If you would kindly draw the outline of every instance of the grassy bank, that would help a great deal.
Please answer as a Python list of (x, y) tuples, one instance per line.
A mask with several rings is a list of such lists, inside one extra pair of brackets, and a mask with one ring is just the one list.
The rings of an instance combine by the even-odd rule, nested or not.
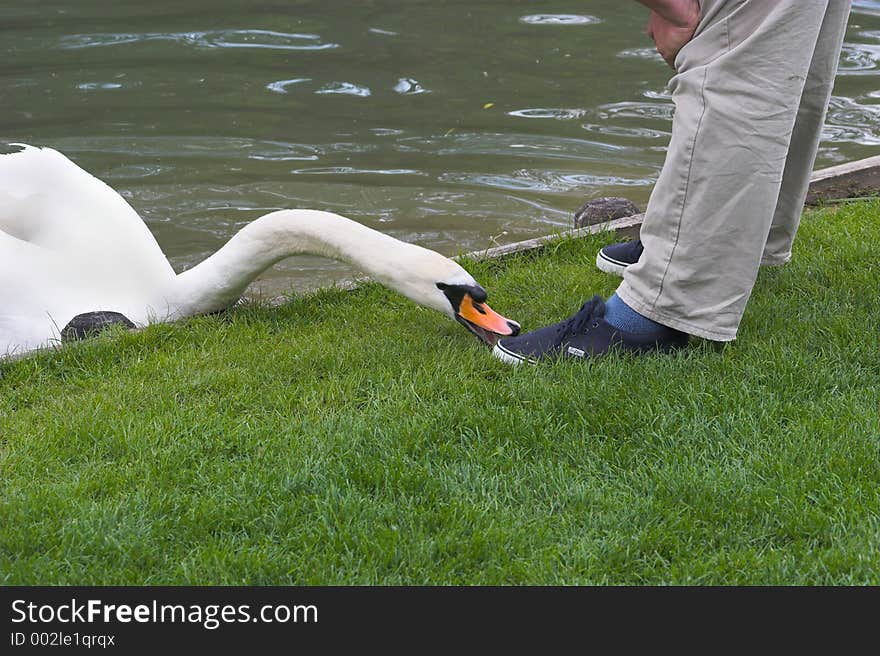
[[(156, 326), (0, 366), (0, 581), (6, 584), (222, 584), (559, 583), (880, 584), (880, 264), (880, 203), (871, 201), (806, 215), (791, 265), (762, 272), (738, 341), (723, 349), (704, 342), (675, 357), (625, 357), (513, 369), (497, 361), (462, 328), (373, 284), (352, 292), (322, 292), (277, 308), (250, 306), (172, 326)], [(569, 315), (592, 293), (611, 294), (618, 280), (593, 269), (594, 252), (611, 236), (557, 244), (539, 255), (466, 265), (489, 290), (492, 307), (531, 328)]]

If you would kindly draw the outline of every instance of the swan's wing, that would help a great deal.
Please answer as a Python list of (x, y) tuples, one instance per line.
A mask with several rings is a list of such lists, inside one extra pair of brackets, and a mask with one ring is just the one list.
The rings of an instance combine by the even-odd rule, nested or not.
[(165, 294), (176, 276), (148, 228), (127, 202), (112, 189), (54, 150), (27, 147), (15, 152), (0, 155), (0, 357), (7, 352), (20, 352), (51, 343), (74, 315), (88, 311), (111, 310), (121, 312), (137, 323), (146, 323), (149, 314), (163, 307)]
[[(120, 275), (124, 271), (139, 271), (140, 275), (163, 280), (174, 274), (154, 237), (135, 211), (118, 193), (55, 150), (22, 145), (19, 151), (0, 155), (0, 230), (16, 238), (50, 251), (71, 265), (92, 267), (97, 272), (104, 270)], [(0, 266), (10, 265), (4, 261)]]
[(24, 241), (0, 230), (0, 358), (8, 354), (23, 353), (36, 348), (59, 343), (61, 331), (75, 315), (93, 311), (118, 311), (138, 325), (164, 320), (169, 311), (164, 299), (164, 287), (143, 278), (135, 279), (125, 275), (105, 275), (94, 267), (76, 266), (49, 249)]

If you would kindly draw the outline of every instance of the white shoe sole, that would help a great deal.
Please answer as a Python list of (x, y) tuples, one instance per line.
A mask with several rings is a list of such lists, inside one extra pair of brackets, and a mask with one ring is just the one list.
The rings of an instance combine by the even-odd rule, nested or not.
[(621, 262), (607, 256), (600, 250), (597, 255), (596, 260), (596, 265), (601, 271), (622, 277), (628, 265), (627, 263)]
[(494, 356), (506, 364), (517, 365), (524, 363), (532, 364), (536, 364), (536, 361), (530, 359), (505, 349), (499, 342), (493, 348), (492, 353)]

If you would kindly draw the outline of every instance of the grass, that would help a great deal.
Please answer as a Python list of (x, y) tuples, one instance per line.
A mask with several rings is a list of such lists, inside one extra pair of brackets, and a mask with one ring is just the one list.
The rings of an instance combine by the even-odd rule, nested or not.
[[(880, 584), (880, 265), (880, 202), (872, 201), (806, 214), (791, 265), (762, 271), (737, 342), (722, 349), (703, 341), (678, 356), (627, 357), (513, 369), (497, 361), (460, 327), (373, 284), (352, 292), (324, 291), (275, 308), (249, 305), (224, 314), (104, 338), (0, 366), (0, 582), (15, 584)], [(618, 281), (593, 269), (594, 252), (611, 236), (558, 243), (540, 254), (466, 265), (487, 288), (494, 308), (530, 328), (569, 315), (592, 293), (611, 294)]]

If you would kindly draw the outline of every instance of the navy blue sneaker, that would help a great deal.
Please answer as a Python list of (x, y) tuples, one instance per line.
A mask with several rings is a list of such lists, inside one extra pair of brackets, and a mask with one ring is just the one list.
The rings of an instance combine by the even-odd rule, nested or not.
[(647, 337), (618, 330), (605, 321), (605, 303), (598, 295), (583, 305), (580, 311), (566, 320), (522, 335), (501, 339), (494, 347), (493, 354), (506, 363), (517, 364), (524, 362), (535, 364), (541, 359), (557, 357), (572, 357), (581, 359), (604, 354), (613, 349), (639, 353), (656, 352), (667, 352), (686, 346), (689, 336), (685, 333), (669, 328), (659, 336)]
[(596, 264), (599, 269), (605, 272), (617, 275), (622, 277), (625, 270), (628, 266), (637, 263), (643, 252), (643, 246), (640, 240), (634, 241), (622, 242), (610, 245), (601, 249), (597, 255)]

